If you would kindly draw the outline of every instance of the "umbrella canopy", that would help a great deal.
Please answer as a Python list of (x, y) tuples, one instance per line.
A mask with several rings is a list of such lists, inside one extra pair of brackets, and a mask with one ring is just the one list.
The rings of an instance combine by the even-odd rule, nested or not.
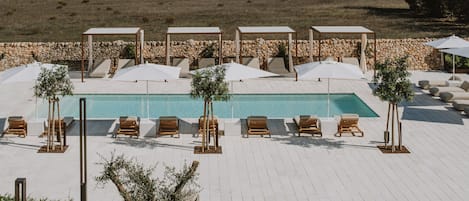
[(181, 68), (177, 67), (172, 67), (168, 66), (149, 63), (141, 64), (134, 66), (125, 68), (120, 70), (113, 76), (112, 80), (127, 81), (133, 81), (137, 80), (148, 81), (162, 81), (173, 80), (178, 79), (180, 74)]
[(50, 69), (54, 67), (54, 66), (58, 66), (60, 65), (52, 64), (44, 64), (39, 62), (35, 62), (33, 63), (24, 65), (12, 68), (9, 69), (4, 71), (0, 76), (0, 83), (3, 84), (21, 82), (31, 82), (37, 80), (38, 77), (41, 71), (41, 68), (45, 68)]
[[(225, 70), (225, 80), (228, 81), (232, 81), (250, 79), (256, 78), (267, 77), (277, 76), (279, 75), (273, 73), (261, 70), (251, 67), (240, 64), (238, 63), (232, 62), (230, 63), (226, 63), (221, 65)], [(189, 72), (192, 74), (206, 70), (207, 69), (205, 69), (200, 69)], [(213, 69), (219, 67), (220, 65), (216, 66), (210, 67), (208, 69)]]
[(464, 47), (466, 48), (456, 48), (441, 50), (443, 52), (459, 56), (467, 58), (469, 58), (469, 47)]
[(308, 80), (321, 78), (344, 79), (361, 79), (365, 77), (359, 67), (355, 65), (338, 62), (330, 61), (323, 61), (321, 62), (312, 62), (299, 65), (295, 66), (295, 69), (300, 80)]
[(146, 81), (147, 106), (147, 118), (149, 118), (149, 107), (148, 86), (148, 81), (163, 81), (174, 80), (179, 79), (179, 76), (181, 69), (180, 67), (174, 67), (168, 66), (149, 63), (145, 63), (130, 67), (119, 70), (113, 77), (112, 80), (125, 81), (133, 81), (137, 80)]
[(437, 49), (459, 48), (465, 47), (469, 47), (469, 42), (457, 36), (453, 35), (448, 37), (425, 43), (425, 45), (427, 45), (433, 47)]
[(295, 67), (297, 74), (297, 78), (303, 80), (308, 80), (322, 78), (328, 78), (328, 84), (327, 117), (331, 116), (330, 115), (330, 79), (361, 79), (365, 77), (359, 67), (355, 65), (337, 62), (331, 61), (324, 61), (320, 62), (312, 62), (296, 66)]

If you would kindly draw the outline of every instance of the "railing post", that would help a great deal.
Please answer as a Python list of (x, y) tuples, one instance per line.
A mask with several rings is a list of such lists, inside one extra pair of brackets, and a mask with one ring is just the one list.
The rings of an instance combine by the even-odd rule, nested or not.
[(15, 181), (15, 201), (25, 201), (27, 200), (26, 195), (26, 178), (17, 178)]
[(79, 104), (80, 110), (80, 200), (82, 201), (86, 201), (87, 199), (87, 192), (86, 188), (87, 182), (87, 167), (86, 140), (86, 98), (80, 98)]

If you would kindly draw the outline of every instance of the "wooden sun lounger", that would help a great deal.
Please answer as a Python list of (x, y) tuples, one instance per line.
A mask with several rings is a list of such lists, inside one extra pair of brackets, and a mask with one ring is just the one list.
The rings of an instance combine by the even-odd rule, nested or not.
[(121, 116), (119, 119), (119, 127), (116, 133), (116, 137), (118, 135), (125, 135), (134, 136), (138, 138), (140, 133), (140, 119), (139, 117), (135, 117)]
[[(212, 135), (214, 135), (219, 132), (218, 116), (214, 116), (212, 120), (212, 117), (207, 117), (209, 122), (209, 127), (208, 125), (209, 133)], [(200, 116), (198, 122), (198, 130), (199, 134), (201, 134), (205, 131), (203, 126), (204, 122), (203, 116)]]
[(338, 125), (338, 134), (340, 138), (342, 135), (342, 133), (347, 133), (345, 132), (351, 133), (355, 136), (354, 132), (355, 133), (361, 133), (361, 137), (365, 136), (364, 135), (364, 133), (358, 126), (359, 116), (356, 114), (342, 114), (340, 117), (340, 119)]
[[(55, 120), (55, 132), (58, 133), (59, 133), (59, 129), (61, 131), (60, 135), (65, 135), (66, 133), (67, 128), (73, 123), (74, 119), (73, 117), (65, 117), (60, 120)], [(47, 123), (47, 119), (45, 122), (44, 120), (44, 131), (42, 134), (42, 135), (46, 135), (48, 132), (48, 127), (51, 126), (52, 126), (52, 122)], [(61, 124), (61, 128), (59, 127)]]
[(249, 137), (249, 135), (261, 135), (263, 138), (263, 135), (269, 135), (269, 137), (271, 137), (271, 133), (267, 125), (267, 117), (265, 116), (249, 116), (247, 119), (247, 128), (248, 126), (247, 133), (247, 137)]
[(159, 126), (157, 134), (157, 136), (160, 135), (171, 135), (172, 138), (175, 135), (177, 135), (177, 137), (180, 137), (179, 128), (179, 121), (177, 117), (175, 116), (160, 116), (159, 119)]
[(26, 137), (27, 133), (27, 123), (25, 119), (21, 116), (10, 116), (12, 117), (8, 117), (8, 128), (2, 133), (5, 134), (10, 134), (17, 135), (22, 137)]
[(298, 132), (298, 136), (300, 136), (301, 133), (306, 133), (314, 135), (318, 135), (322, 137), (322, 133), (320, 125), (320, 121), (318, 117), (313, 115), (301, 115), (293, 118), (294, 123), (295, 122)]

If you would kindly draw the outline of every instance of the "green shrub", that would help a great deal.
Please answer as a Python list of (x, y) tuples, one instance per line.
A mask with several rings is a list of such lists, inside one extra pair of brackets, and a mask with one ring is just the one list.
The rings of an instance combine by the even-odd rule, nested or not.
[(121, 53), (120, 57), (126, 59), (135, 59), (136, 55), (135, 49), (135, 45), (131, 44), (129, 44), (125, 46)]

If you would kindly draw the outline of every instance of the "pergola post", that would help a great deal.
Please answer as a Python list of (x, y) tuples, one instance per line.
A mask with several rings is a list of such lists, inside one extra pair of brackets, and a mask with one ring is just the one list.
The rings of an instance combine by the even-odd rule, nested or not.
[(318, 43), (319, 41), (319, 47), (318, 51), (319, 49), (318, 61), (321, 61), (321, 34), (319, 31), (319, 37), (318, 35), (319, 39)]
[(310, 62), (313, 62), (314, 61), (313, 56), (313, 43), (314, 35), (313, 30), (311, 27), (309, 30), (309, 56)]
[(84, 53), (85, 55), (84, 48), (84, 37), (85, 37), (82, 33), (81, 38), (81, 55), (82, 53), (81, 58), (81, 82), (84, 82), (84, 60), (85, 56)]
[(292, 72), (293, 70), (293, 64), (292, 49), (293, 45), (292, 44), (292, 33), (288, 33), (288, 53), (289, 65), (288, 63), (289, 67), (289, 72)]
[(235, 36), (236, 57), (235, 59), (237, 63), (240, 63), (240, 32), (237, 28)]
[(361, 35), (361, 44), (360, 61), (360, 66), (364, 73), (366, 73), (367, 69), (366, 56), (367, 38), (367, 34), (363, 33)]
[(220, 66), (223, 62), (223, 49), (222, 38), (222, 34), (221, 32), (218, 36), (220, 37), (218, 37), (219, 45), (219, 50), (218, 54), (219, 60), (219, 64)]
[(375, 67), (376, 69), (377, 55), (377, 46), (376, 33), (373, 32), (374, 40), (374, 62), (373, 67), (374, 65), (373, 70), (373, 80), (376, 76), (376, 72)]
[(165, 54), (166, 57), (166, 65), (170, 65), (170, 34), (166, 34), (166, 51), (165, 49), (166, 53), (165, 52), (166, 56)]
[(140, 64), (143, 64), (144, 62), (143, 50), (144, 48), (144, 30), (140, 30)]
[(88, 35), (88, 66), (87, 70), (89, 73), (93, 65), (93, 53), (92, 46), (93, 48), (92, 43), (92, 35)]

